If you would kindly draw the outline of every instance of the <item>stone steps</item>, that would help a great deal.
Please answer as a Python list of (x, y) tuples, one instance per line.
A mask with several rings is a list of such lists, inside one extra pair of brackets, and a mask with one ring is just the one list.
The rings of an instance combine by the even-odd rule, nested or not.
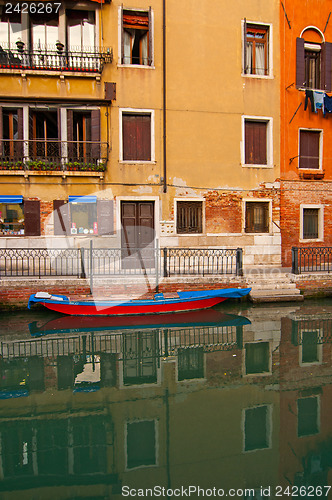
[(270, 302), (293, 301), (303, 301), (303, 297), (300, 293), (300, 290), (296, 288), (296, 283), (293, 283), (289, 275), (285, 273), (281, 273), (273, 275), (269, 273), (256, 273), (246, 277), (247, 285), (252, 288), (249, 297), (252, 302)]

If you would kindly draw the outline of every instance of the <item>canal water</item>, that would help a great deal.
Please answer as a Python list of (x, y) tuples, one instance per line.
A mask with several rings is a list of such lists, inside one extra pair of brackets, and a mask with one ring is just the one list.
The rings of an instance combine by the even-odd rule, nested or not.
[(231, 301), (209, 311), (163, 317), (163, 324), (156, 324), (156, 319), (144, 318), (132, 326), (105, 318), (89, 319), (59, 316), (49, 312), (37, 311), (3, 314), (1, 318), (0, 399), (0, 500), (96, 500), (130, 498), (287, 498), (332, 498), (332, 320), (332, 298), (319, 301), (255, 306)]

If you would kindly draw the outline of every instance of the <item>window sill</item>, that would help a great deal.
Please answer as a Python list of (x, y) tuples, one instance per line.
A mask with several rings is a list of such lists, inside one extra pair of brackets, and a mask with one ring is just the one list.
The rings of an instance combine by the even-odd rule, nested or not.
[(323, 244), (324, 240), (322, 238), (310, 239), (306, 239), (300, 238), (299, 241), (299, 243), (313, 243), (322, 242)]
[(174, 235), (177, 236), (185, 237), (200, 236), (204, 236), (205, 234), (206, 233), (200, 232), (201, 233), (196, 232), (190, 233), (181, 233), (175, 232)]
[(273, 169), (274, 167), (274, 165), (268, 164), (242, 164), (240, 165), (244, 168), (256, 168)]
[(241, 76), (245, 78), (260, 79), (269, 80), (274, 79), (274, 76), (272, 74), (264, 75), (249, 74), (241, 73)]
[(301, 179), (311, 179), (318, 180), (323, 179), (325, 175), (325, 171), (324, 170), (316, 169), (315, 170), (311, 169), (300, 169), (300, 167), (298, 172), (300, 180)]
[(125, 164), (132, 165), (145, 165), (143, 164), (150, 165), (155, 165), (157, 162), (154, 160), (148, 161), (134, 160), (128, 161), (130, 160), (119, 160), (119, 163), (123, 165), (127, 165)]
[(154, 70), (155, 68), (155, 66), (153, 65), (146, 65), (128, 64), (117, 64), (118, 68), (134, 68), (145, 69)]

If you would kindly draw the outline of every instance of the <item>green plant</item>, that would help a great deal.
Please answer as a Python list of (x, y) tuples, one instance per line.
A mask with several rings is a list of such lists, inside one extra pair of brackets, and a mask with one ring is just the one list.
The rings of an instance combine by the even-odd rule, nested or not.
[(22, 161), (16, 161), (12, 160), (10, 161), (0, 161), (0, 169), (3, 170), (20, 170), (24, 169), (24, 166)]
[(39, 171), (52, 171), (57, 170), (55, 171), (61, 170), (61, 165), (58, 163), (54, 162), (50, 162), (42, 160), (31, 160), (26, 163), (28, 170)]
[(65, 169), (69, 171), (98, 171), (96, 172), (102, 171), (100, 172), (105, 171), (106, 167), (107, 166), (103, 163), (95, 164), (97, 163), (88, 163), (75, 161), (73, 162), (69, 162), (65, 164)]

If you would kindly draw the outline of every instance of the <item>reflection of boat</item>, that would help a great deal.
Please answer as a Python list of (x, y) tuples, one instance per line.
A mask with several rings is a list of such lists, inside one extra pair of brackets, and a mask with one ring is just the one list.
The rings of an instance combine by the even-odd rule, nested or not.
[(158, 293), (151, 299), (84, 300), (80, 301), (71, 301), (67, 296), (59, 295), (53, 295), (43, 292), (39, 292), (30, 296), (28, 304), (29, 310), (32, 303), (38, 303), (54, 311), (71, 315), (95, 316), (102, 315), (133, 315), (174, 313), (209, 308), (229, 298), (240, 298), (250, 293), (250, 288), (243, 289), (237, 288), (227, 288), (225, 289), (177, 292), (170, 294)]
[(37, 326), (37, 322), (33, 322), (29, 324), (30, 333), (34, 336), (58, 333), (72, 334), (75, 333), (97, 331), (111, 331), (132, 329), (153, 328), (185, 327), (192, 326), (242, 326), (251, 323), (248, 319), (244, 317), (230, 314), (226, 314), (213, 308), (208, 310), (202, 310), (172, 314), (138, 316), (103, 316), (95, 317), (69, 316), (62, 316), (51, 320), (41, 326)]

